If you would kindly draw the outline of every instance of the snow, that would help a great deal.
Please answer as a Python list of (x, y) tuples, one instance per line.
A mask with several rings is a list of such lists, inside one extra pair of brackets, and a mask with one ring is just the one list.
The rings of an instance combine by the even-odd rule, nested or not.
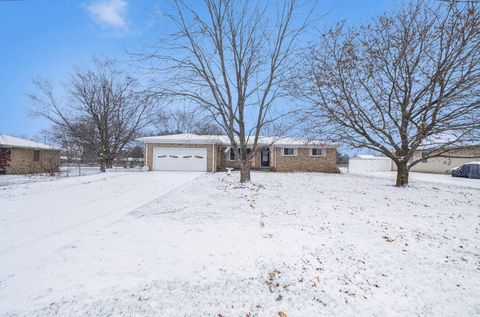
[(0, 190), (2, 205), (0, 216), (0, 316), (247, 316), (277, 316), (280, 310), (290, 316), (397, 316), (420, 315), (465, 316), (480, 314), (479, 201), (480, 181), (460, 182), (443, 175), (412, 175), (412, 185), (407, 188), (394, 188), (392, 173), (374, 173), (370, 175), (302, 173), (252, 173), (253, 183), (242, 186), (237, 182), (238, 174), (150, 173), (112, 173), (25, 184), (21, 187), (7, 186)]
[[(73, 166), (64, 166), (60, 167), (60, 172), (53, 177), (46, 173), (22, 174), (18, 174), (0, 175), (0, 191), (3, 186), (19, 185), (28, 184), (38, 182), (54, 181), (58, 178), (84, 176), (88, 175), (101, 174), (100, 166)], [(115, 167), (107, 169), (107, 173), (120, 172), (138, 172), (143, 169), (140, 167), (129, 168), (119, 167)]]
[[(207, 135), (185, 134), (173, 134), (169, 135), (154, 136), (138, 138), (138, 140), (147, 143), (155, 143), (159, 144), (166, 143), (191, 144), (213, 144), (230, 145), (231, 143), (227, 135)], [(269, 145), (274, 144), (278, 146), (311, 146), (316, 145), (326, 147), (336, 147), (336, 144), (317, 140), (310, 140), (298, 138), (288, 137), (264, 136), (259, 136), (258, 143), (260, 145)], [(251, 136), (248, 143), (253, 142), (253, 136)]]
[[(437, 174), (418, 172), (409, 172), (409, 179), (411, 184), (416, 184), (417, 182), (426, 183), (437, 183), (447, 185), (452, 185), (458, 187), (465, 187), (469, 188), (480, 189), (480, 181), (476, 179), (460, 178), (450, 176), (452, 175), (442, 174)], [(394, 180), (396, 176), (396, 172), (394, 171), (356, 172), (343, 171), (344, 173), (348, 173), (353, 176), (363, 177), (368, 178), (381, 178)]]
[(49, 145), (34, 141), (26, 139), (16, 137), (4, 134), (0, 134), (0, 147), (9, 147), (30, 148), (39, 149), (56, 150), (60, 150), (50, 145)]

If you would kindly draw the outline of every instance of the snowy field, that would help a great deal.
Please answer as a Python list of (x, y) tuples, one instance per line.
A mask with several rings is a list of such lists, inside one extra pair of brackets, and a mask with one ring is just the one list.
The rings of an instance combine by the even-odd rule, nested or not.
[(239, 186), (236, 175), (191, 173), (113, 173), (0, 186), (0, 316), (279, 316), (280, 311), (289, 316), (480, 316), (480, 181), (425, 174), (412, 174), (412, 187), (401, 189), (392, 187), (394, 174), (357, 175), (253, 173), (253, 184)]

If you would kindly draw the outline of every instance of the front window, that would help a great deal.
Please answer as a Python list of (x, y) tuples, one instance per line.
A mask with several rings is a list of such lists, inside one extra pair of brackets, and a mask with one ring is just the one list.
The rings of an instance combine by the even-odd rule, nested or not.
[(35, 161), (40, 161), (40, 151), (38, 150), (34, 150), (34, 154), (33, 159)]
[[(235, 153), (233, 148), (230, 148), (229, 151), (229, 160), (232, 161), (236, 159), (235, 157)], [(247, 155), (251, 153), (251, 149), (249, 147), (247, 150)], [(238, 153), (240, 154), (240, 149), (238, 149)]]
[(324, 156), (324, 149), (320, 148), (312, 148), (311, 151), (311, 155), (314, 156)]
[(283, 148), (283, 155), (286, 156), (295, 156), (295, 148)]

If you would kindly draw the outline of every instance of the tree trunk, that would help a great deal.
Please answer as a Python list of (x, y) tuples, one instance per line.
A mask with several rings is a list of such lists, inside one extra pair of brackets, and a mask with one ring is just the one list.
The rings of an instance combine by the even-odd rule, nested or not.
[(401, 162), (395, 165), (397, 165), (397, 173), (396, 184), (395, 186), (399, 187), (403, 187), (408, 185), (409, 175), (409, 170), (407, 164), (408, 163)]
[(106, 168), (110, 169), (113, 168), (113, 159), (106, 159), (105, 162)]
[(242, 183), (249, 182), (250, 180), (250, 162), (247, 160), (241, 160), (240, 163), (240, 182)]
[(102, 159), (100, 161), (100, 169), (102, 173), (106, 172), (106, 160)]

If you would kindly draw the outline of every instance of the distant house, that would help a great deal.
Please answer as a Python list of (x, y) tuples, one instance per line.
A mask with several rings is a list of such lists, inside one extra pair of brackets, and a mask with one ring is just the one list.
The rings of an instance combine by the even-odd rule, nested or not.
[[(231, 168), (238, 168), (239, 164), (236, 159), (237, 155), (230, 146), (229, 138), (224, 135), (211, 135), (178, 134), (174, 135), (167, 135), (138, 138), (145, 143), (145, 164), (150, 170), (203, 171), (215, 172)], [(258, 141), (258, 151), (251, 160), (251, 165), (253, 169), (283, 172), (305, 171), (312, 172), (338, 172), (336, 165), (336, 144), (325, 142), (286, 137), (260, 137)]]
[(0, 170), (0, 174), (18, 174), (41, 173), (52, 173), (58, 171), (60, 160), (60, 149), (41, 143), (34, 141), (16, 137), (3, 134), (0, 134), (0, 148), (10, 156), (10, 160), (6, 169)]
[(474, 144), (462, 146), (450, 147), (448, 151), (437, 157), (429, 158), (425, 157), (428, 149), (420, 149), (415, 151), (411, 161), (422, 159), (419, 163), (412, 167), (411, 171), (417, 172), (438, 173), (448, 173), (453, 168), (469, 162), (480, 160), (480, 143), (478, 144)]
[(392, 162), (390, 158), (381, 156), (365, 155), (357, 155), (349, 159), (349, 171), (354, 173), (361, 172), (371, 172), (390, 171), (392, 168)]

